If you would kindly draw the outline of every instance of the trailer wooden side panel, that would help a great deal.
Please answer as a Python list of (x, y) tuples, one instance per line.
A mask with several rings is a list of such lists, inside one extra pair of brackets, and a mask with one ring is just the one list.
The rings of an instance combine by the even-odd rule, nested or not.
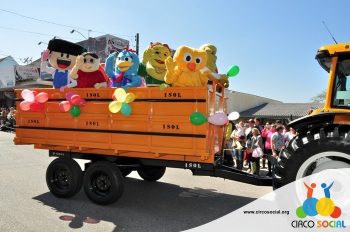
[[(164, 90), (155, 87), (151, 88), (131, 88), (128, 92), (134, 93), (136, 97), (135, 101), (130, 104), (133, 113), (129, 116), (125, 116), (120, 113), (112, 114), (108, 107), (115, 89), (69, 89), (64, 92), (54, 89), (35, 89), (36, 93), (44, 92), (48, 93), (49, 99), (45, 104), (44, 110), (40, 112), (22, 111), (19, 106), (21, 100), (21, 90), (16, 90), (17, 102), (17, 121), (16, 136), (14, 140), (16, 144), (34, 144), (36, 148), (70, 151), (74, 151), (106, 155), (186, 161), (213, 163), (214, 159), (214, 144), (219, 136), (214, 133), (221, 133), (223, 128), (219, 131), (207, 123), (197, 126), (192, 124), (189, 118), (192, 113), (200, 112), (207, 116), (212, 111), (209, 104), (216, 105), (208, 96), (208, 87), (192, 88), (188, 87), (182, 88), (168, 88)], [(86, 100), (86, 105), (81, 108), (81, 114), (77, 117), (72, 117), (69, 112), (60, 112), (59, 103), (64, 100), (67, 92), (77, 94)]]

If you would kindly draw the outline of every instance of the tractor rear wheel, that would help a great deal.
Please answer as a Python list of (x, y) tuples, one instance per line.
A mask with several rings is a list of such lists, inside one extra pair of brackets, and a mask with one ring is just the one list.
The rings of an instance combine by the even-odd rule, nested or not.
[(282, 151), (275, 167), (274, 184), (274, 188), (279, 188), (298, 179), (329, 169), (350, 168), (350, 128), (347, 126), (336, 126), (331, 126), (315, 129), (306, 133), (300, 134), (289, 142), (287, 148)]

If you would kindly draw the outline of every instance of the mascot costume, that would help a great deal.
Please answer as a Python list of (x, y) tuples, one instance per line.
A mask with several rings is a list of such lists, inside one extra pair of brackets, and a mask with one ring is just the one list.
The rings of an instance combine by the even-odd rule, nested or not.
[(45, 71), (51, 73), (53, 78), (53, 87), (63, 89), (67, 87), (76, 87), (76, 81), (70, 78), (69, 74), (69, 70), (71, 70), (75, 64), (77, 56), (81, 54), (87, 50), (79, 45), (71, 42), (59, 39), (53, 39), (49, 41), (47, 49), (44, 53), (44, 60), (48, 59), (49, 62), (52, 67), (47, 67)]
[(173, 86), (177, 86), (182, 87), (190, 86), (194, 87), (199, 86), (206, 86), (209, 78), (211, 78), (209, 71), (203, 72), (202, 70), (207, 64), (207, 53), (203, 50), (191, 48), (186, 46), (181, 46), (175, 51), (174, 58), (168, 57), (165, 62), (167, 70), (165, 77), (165, 81)]
[(100, 60), (97, 54), (91, 52), (87, 52), (80, 55), (77, 58), (77, 60), (75, 65), (70, 73), (71, 78), (77, 80), (77, 88), (94, 88), (107, 87), (107, 80), (102, 70), (100, 70)]
[(119, 53), (118, 56), (114, 53), (110, 54), (106, 60), (105, 67), (105, 71), (111, 81), (110, 83), (111, 87), (122, 87), (127, 90), (130, 87), (139, 87), (142, 82), (140, 76), (137, 75), (138, 68), (140, 63), (137, 54), (132, 49), (126, 48)]
[(205, 51), (207, 54), (208, 60), (207, 58), (207, 63), (206, 68), (211, 71), (211, 75), (220, 82), (223, 86), (227, 88), (229, 85), (229, 83), (227, 75), (223, 74), (218, 74), (218, 70), (216, 65), (217, 55), (216, 57), (217, 49), (214, 45), (210, 44), (204, 44), (198, 49)]
[(164, 79), (166, 72), (165, 59), (171, 56), (171, 51), (168, 45), (159, 42), (153, 43), (151, 42), (149, 47), (144, 51), (142, 63), (140, 65), (138, 72), (139, 75), (144, 77), (147, 85), (160, 85), (165, 83)]

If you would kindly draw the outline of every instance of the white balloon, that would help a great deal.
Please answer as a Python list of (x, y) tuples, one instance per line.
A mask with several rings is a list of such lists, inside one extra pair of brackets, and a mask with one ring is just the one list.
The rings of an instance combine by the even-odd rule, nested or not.
[(232, 112), (228, 115), (228, 119), (231, 121), (237, 120), (240, 116), (241, 115), (237, 112)]
[(215, 114), (208, 117), (208, 122), (214, 125), (221, 126), (225, 125), (228, 121), (227, 115), (223, 112), (217, 112), (219, 113), (215, 113)]

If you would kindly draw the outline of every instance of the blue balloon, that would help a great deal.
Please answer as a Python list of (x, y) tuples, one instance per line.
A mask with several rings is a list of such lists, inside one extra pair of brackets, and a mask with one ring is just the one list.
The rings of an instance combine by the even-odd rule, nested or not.
[(127, 103), (123, 103), (121, 109), (121, 113), (125, 116), (130, 116), (132, 111), (132, 110), (129, 104)]

